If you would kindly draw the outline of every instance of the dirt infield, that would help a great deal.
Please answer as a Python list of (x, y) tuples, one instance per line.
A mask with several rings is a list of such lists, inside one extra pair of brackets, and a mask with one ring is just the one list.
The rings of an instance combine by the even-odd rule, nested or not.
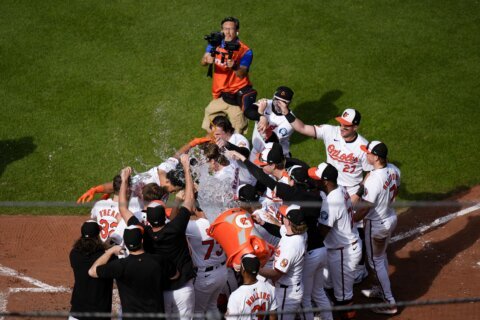
[[(69, 265), (68, 254), (74, 241), (79, 235), (79, 227), (86, 217), (72, 216), (0, 216), (0, 311), (27, 311), (40, 310), (44, 311), (69, 310), (70, 290), (73, 284), (73, 275)], [(392, 289), (398, 301), (476, 297), (480, 296), (478, 277), (480, 270), (480, 252), (479, 248), (480, 228), (480, 209), (455, 218), (445, 224), (432, 228), (420, 235), (415, 235), (395, 242), (388, 248)], [(480, 312), (480, 305), (472, 306), (446, 306), (406, 308), (391, 319), (467, 319)], [(402, 234), (421, 225), (429, 225), (436, 219), (464, 209), (458, 205), (447, 208), (423, 208), (409, 209), (400, 215), (396, 235)], [(455, 197), (461, 200), (478, 201), (480, 194), (480, 186)], [(358, 290), (369, 287), (370, 277), (356, 289), (355, 301), (359, 303), (374, 302), (361, 297)], [(389, 317), (375, 315), (368, 311), (361, 311), (358, 319), (384, 319)]]

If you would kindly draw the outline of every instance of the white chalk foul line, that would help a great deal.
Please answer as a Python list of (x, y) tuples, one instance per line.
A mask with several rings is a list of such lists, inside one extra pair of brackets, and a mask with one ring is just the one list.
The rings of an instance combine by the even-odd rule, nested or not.
[(0, 275), (14, 277), (20, 279), (29, 283), (39, 288), (10, 288), (8, 292), (18, 292), (22, 291), (35, 292), (67, 292), (70, 290), (61, 286), (57, 287), (51, 286), (45, 283), (33, 278), (27, 276), (20, 273), (13, 269), (0, 265)]
[(443, 217), (439, 218), (435, 220), (429, 225), (421, 226), (417, 228), (401, 234), (395, 236), (391, 238), (390, 243), (394, 243), (415, 235), (420, 234), (430, 229), (443, 224), (457, 217), (465, 215), (480, 209), (480, 203), (476, 204), (476, 205), (466, 208), (454, 213), (449, 214)]

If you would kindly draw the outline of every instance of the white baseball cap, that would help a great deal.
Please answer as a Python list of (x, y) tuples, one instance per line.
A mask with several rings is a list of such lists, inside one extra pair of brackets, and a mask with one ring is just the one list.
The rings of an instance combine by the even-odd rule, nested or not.
[(361, 118), (361, 114), (356, 110), (352, 108), (348, 108), (343, 111), (343, 112), (341, 116), (335, 118), (339, 123), (350, 126), (351, 125), (359, 125), (360, 123)]

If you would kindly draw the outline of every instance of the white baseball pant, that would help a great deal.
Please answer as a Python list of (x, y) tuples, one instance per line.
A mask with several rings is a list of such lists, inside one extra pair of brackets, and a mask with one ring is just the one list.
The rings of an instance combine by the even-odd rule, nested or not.
[(392, 293), (388, 272), (388, 261), (386, 251), (390, 238), (397, 224), (397, 215), (393, 215), (388, 218), (383, 220), (365, 220), (365, 234), (367, 254), (369, 264), (373, 271), (377, 281), (378, 282), (385, 301), (391, 303), (396, 303)]
[(355, 269), (361, 258), (362, 252), (362, 244), (360, 239), (351, 244), (344, 247), (327, 250), (327, 255), (329, 274), (329, 278), (333, 287), (336, 300), (340, 302), (350, 300), (353, 298), (353, 287), (355, 276)]
[[(308, 309), (312, 308), (312, 299), (318, 308), (330, 308), (331, 306), (330, 301), (327, 296), (324, 289), (324, 278), (323, 271), (327, 264), (327, 249), (324, 247), (320, 247), (309, 251), (305, 254), (303, 274), (304, 293), (302, 301), (302, 306), (304, 309)], [(332, 320), (333, 318), (331, 311), (321, 312), (320, 320)], [(303, 314), (304, 318), (308, 320), (313, 320), (314, 316), (312, 312)]]
[(278, 311), (292, 311), (292, 313), (284, 314), (279, 314), (278, 317), (279, 320), (294, 320), (296, 315), (293, 311), (297, 311), (301, 308), (301, 304), (304, 290), (302, 281), (297, 284), (288, 286), (281, 284), (277, 282), (275, 285), (275, 293), (277, 301)]
[(199, 313), (217, 310), (217, 302), (218, 296), (227, 282), (227, 277), (228, 273), (225, 264), (217, 266), (205, 268), (198, 268), (197, 275), (194, 281), (195, 297), (195, 313)]
[[(191, 319), (194, 312), (195, 302), (195, 295), (193, 283), (193, 279), (191, 279), (181, 288), (174, 290), (168, 290), (164, 291), (164, 297), (165, 313), (175, 313), (181, 315), (180, 319), (184, 320), (187, 319)], [(171, 319), (178, 319), (176, 316)]]

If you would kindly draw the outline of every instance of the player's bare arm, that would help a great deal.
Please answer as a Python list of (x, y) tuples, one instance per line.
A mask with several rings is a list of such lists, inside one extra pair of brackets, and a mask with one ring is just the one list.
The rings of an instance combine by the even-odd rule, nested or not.
[(123, 247), (118, 245), (110, 248), (101, 256), (97, 259), (91, 267), (88, 272), (89, 275), (94, 278), (98, 278), (97, 269), (98, 266), (104, 265), (110, 260), (113, 255), (119, 255), (122, 253)]
[(185, 175), (185, 199), (183, 205), (183, 206), (191, 212), (193, 212), (195, 206), (194, 193), (194, 185), (190, 170), (190, 159), (188, 154), (184, 154), (180, 157), (180, 161), (184, 169)]
[(281, 278), (285, 273), (282, 272), (277, 269), (273, 268), (261, 268), (258, 273), (266, 278), (270, 279), (274, 282)]
[(127, 195), (128, 191), (128, 180), (132, 172), (132, 171), (131, 167), (127, 167), (123, 169), (122, 168), (121, 175), (122, 180), (119, 193), (119, 210), (122, 217), (126, 222), (133, 216), (133, 214), (128, 208), (128, 199)]
[(304, 135), (312, 137), (316, 137), (316, 133), (315, 128), (313, 125), (307, 125), (301, 120), (297, 118), (292, 114), (290, 108), (289, 110), (288, 104), (278, 104), (279, 109), (280, 108), (281, 112), (286, 118), (292, 126), (294, 130)]
[(374, 204), (364, 200), (361, 200), (359, 203), (358, 207), (356, 210), (356, 211), (353, 216), (353, 221), (356, 222), (363, 220), (364, 218), (372, 207), (374, 207)]

